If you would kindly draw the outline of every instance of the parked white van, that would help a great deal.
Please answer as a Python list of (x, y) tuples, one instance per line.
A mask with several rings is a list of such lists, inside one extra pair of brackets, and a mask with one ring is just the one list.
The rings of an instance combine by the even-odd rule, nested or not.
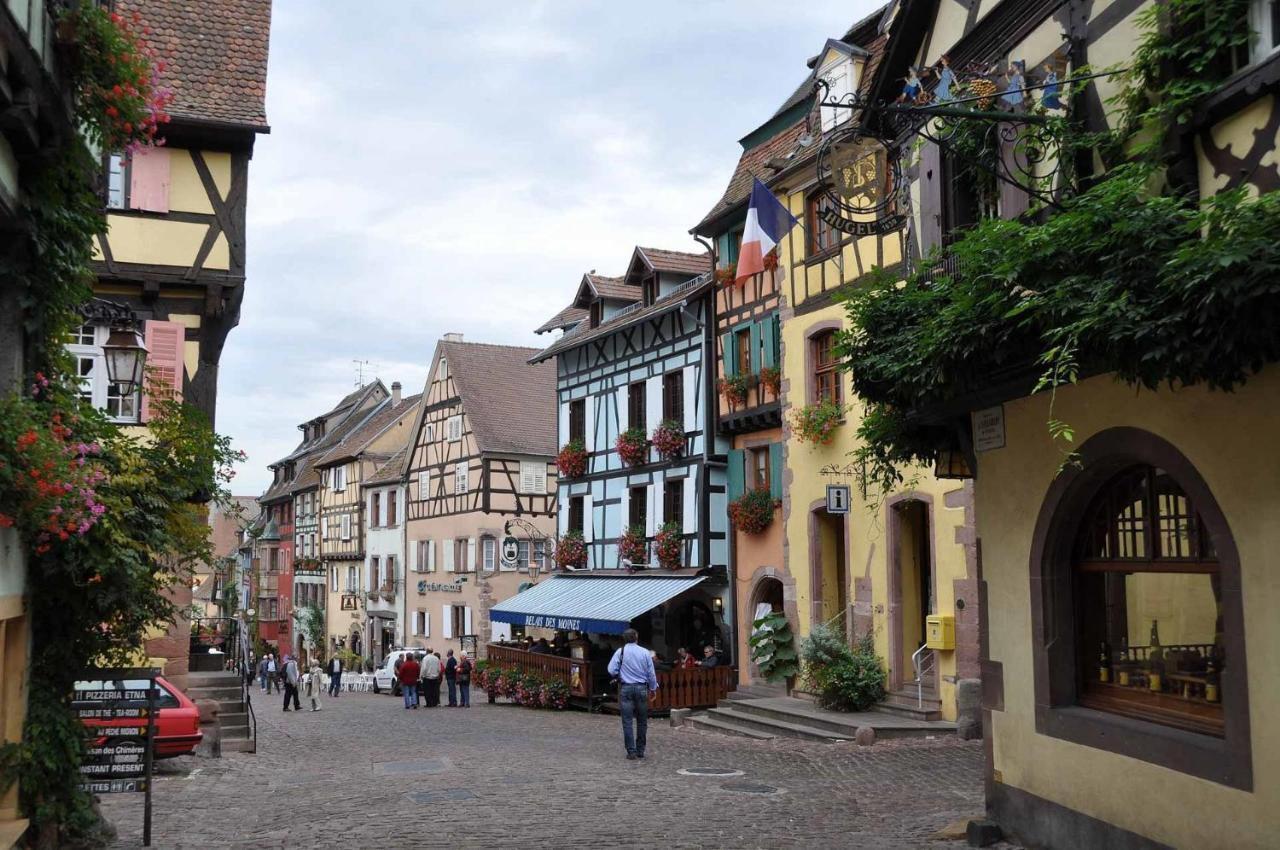
[(374, 693), (388, 691), (397, 696), (401, 693), (400, 685), (396, 677), (395, 665), (399, 659), (411, 654), (419, 658), (425, 653), (423, 649), (403, 648), (389, 652), (383, 661), (382, 665), (374, 670)]

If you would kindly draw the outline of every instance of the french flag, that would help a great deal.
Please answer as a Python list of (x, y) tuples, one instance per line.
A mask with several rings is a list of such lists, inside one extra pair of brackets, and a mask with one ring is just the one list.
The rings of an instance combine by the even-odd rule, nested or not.
[(737, 265), (735, 283), (741, 282), (745, 279), (764, 270), (764, 258), (798, 222), (758, 178), (754, 178), (743, 236)]

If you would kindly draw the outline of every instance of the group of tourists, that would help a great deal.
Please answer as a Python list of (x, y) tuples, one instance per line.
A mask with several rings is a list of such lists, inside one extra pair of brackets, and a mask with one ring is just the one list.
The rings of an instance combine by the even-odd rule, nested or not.
[(440, 707), (442, 679), (447, 685), (448, 707), (470, 707), (470, 685), (475, 666), (465, 650), (456, 657), (452, 649), (448, 650), (444, 658), (437, 652), (428, 647), (423, 653), (406, 653), (395, 662), (394, 670), (401, 689), (406, 710), (419, 708), (420, 704), (430, 707)]

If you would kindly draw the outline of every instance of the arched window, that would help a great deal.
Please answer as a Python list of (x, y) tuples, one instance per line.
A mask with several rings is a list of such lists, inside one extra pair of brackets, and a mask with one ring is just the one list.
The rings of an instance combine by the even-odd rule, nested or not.
[(1188, 731), (1221, 737), (1224, 733), (1222, 676), (1228, 673), (1223, 630), (1222, 582), (1214, 543), (1192, 501), (1170, 473), (1142, 463), (1122, 469), (1105, 482), (1088, 505), (1076, 536), (1072, 561), (1079, 703), (1087, 707), (1142, 719)]

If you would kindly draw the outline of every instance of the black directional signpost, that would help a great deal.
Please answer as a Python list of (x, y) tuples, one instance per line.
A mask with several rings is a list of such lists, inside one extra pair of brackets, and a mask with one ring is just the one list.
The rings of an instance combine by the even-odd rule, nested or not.
[(93, 794), (141, 792), (145, 794), (144, 811), (143, 846), (150, 846), (151, 838), (153, 765), (157, 717), (156, 670), (145, 669), (95, 669), (87, 671), (84, 679), (76, 682), (72, 708), (90, 731), (86, 753), (80, 769), (82, 790)]

